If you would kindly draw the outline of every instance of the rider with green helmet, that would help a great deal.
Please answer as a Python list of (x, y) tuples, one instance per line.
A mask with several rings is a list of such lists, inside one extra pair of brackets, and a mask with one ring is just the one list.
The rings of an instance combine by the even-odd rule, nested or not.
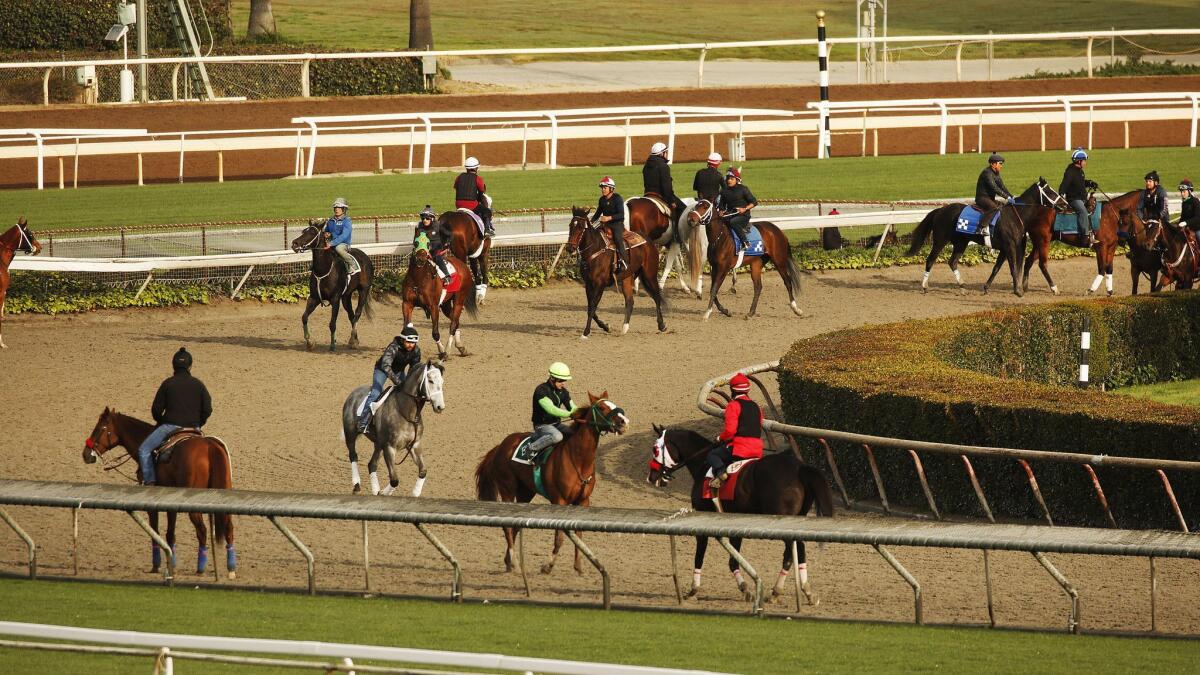
[(570, 433), (572, 427), (571, 416), (577, 409), (565, 384), (573, 378), (567, 365), (561, 362), (555, 362), (549, 367), (547, 380), (536, 387), (532, 400), (532, 420), (533, 429), (528, 448), (529, 455), (534, 458), (539, 451), (563, 441), (565, 433)]
[(444, 256), (446, 251), (449, 247), (450, 233), (438, 224), (437, 214), (433, 211), (430, 205), (426, 205), (420, 216), (419, 222), (415, 230), (413, 243), (414, 251), (423, 248), (429, 252), (435, 264), (445, 277), (450, 275)]

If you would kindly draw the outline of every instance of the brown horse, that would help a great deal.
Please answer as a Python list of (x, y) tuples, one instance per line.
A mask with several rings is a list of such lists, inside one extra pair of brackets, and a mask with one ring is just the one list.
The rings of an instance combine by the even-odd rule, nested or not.
[[(630, 422), (623, 410), (607, 398), (607, 391), (598, 396), (589, 395), (589, 406), (578, 409), (572, 417), (576, 430), (562, 442), (555, 446), (541, 468), (542, 494), (554, 505), (588, 506), (596, 484), (595, 459), (600, 436), (605, 433), (624, 434)], [(513, 453), (529, 433), (521, 432), (508, 435), (482, 458), (476, 470), (477, 498), (484, 501), (530, 502), (539, 491), (532, 466), (512, 461)], [(514, 569), (514, 540), (520, 528), (505, 528), (506, 551), (504, 558), (506, 572)], [(543, 574), (551, 573), (564, 538), (563, 531), (557, 531), (550, 560), (540, 568)], [(580, 550), (576, 547), (574, 569), (582, 574)]]
[[(181, 440), (174, 445), (169, 460), (157, 465), (157, 485), (183, 488), (232, 489), (231, 466), (228, 451), (223, 441), (215, 437), (198, 435)], [(132, 417), (121, 414), (106, 407), (100, 416), (90, 436), (86, 440), (82, 458), (86, 464), (94, 463), (113, 447), (122, 447), (135, 464), (137, 450), (146, 437), (154, 430), (154, 426)], [(213, 545), (224, 543), (226, 548), (228, 577), (235, 580), (237, 566), (232, 518), (228, 515), (215, 515)], [(202, 514), (189, 512), (188, 516), (195, 528), (198, 544), (197, 575), (204, 572), (208, 563), (207, 533)], [(167, 542), (171, 548), (170, 557), (174, 557), (176, 512), (167, 512)], [(152, 546), (152, 573), (160, 570), (160, 548), (155, 542)], [(149, 511), (151, 526), (158, 533), (158, 511)], [(104, 468), (116, 468), (124, 461)]]
[(474, 219), (466, 213), (456, 210), (443, 213), (439, 218), (439, 226), (451, 234), (446, 240), (454, 256), (460, 260), (469, 262), (471, 275), (476, 285), (474, 289), (479, 303), (484, 302), (489, 281), (488, 272), (490, 250), (492, 243), (492, 238), (484, 237)]
[[(297, 253), (306, 250), (312, 250), (312, 263), (309, 281), (309, 295), (302, 319), (306, 348), (311, 351), (313, 347), (308, 325), (308, 318), (318, 305), (331, 304), (330, 333), (330, 352), (336, 351), (336, 330), (340, 303), (352, 323), (352, 333), (348, 345), (352, 350), (358, 346), (357, 324), (364, 311), (371, 317), (370, 290), (373, 280), (373, 262), (362, 250), (350, 249), (360, 268), (360, 272), (347, 279), (347, 270), (334, 251), (326, 246), (327, 238), (325, 230), (328, 221), (312, 219), (309, 224), (291, 244), (291, 249)], [(355, 292), (359, 294), (357, 304), (352, 310), (351, 301)]]
[[(1122, 209), (1134, 208), (1141, 191), (1136, 190), (1114, 198), (1103, 204), (1096, 204), (1095, 208), (1102, 208), (1100, 225), (1094, 248), (1096, 252), (1097, 274), (1087, 293), (1092, 294), (1098, 289), (1102, 281), (1106, 283), (1106, 289), (1109, 296), (1113, 294), (1112, 279), (1115, 251), (1119, 243), (1118, 225), (1119, 213)], [(1023, 289), (1027, 291), (1029, 284), (1029, 273), (1035, 260), (1052, 290), (1057, 294), (1057, 287), (1048, 270), (1049, 252), (1050, 243), (1055, 239), (1073, 247), (1088, 248), (1086, 239), (1081, 239), (1076, 232), (1053, 232), (1054, 218), (1027, 224), (1027, 230), (1033, 247), (1024, 264)]]
[[(702, 297), (702, 272), (707, 246), (703, 228), (691, 228), (685, 218), (683, 223), (671, 224), (669, 214), (663, 213), (656, 202), (647, 197), (635, 197), (626, 201), (628, 229), (641, 235), (652, 245), (667, 249), (664, 265), (659, 278), (659, 286), (665, 289), (668, 277), (673, 267), (679, 265), (678, 281), (685, 292)], [(691, 199), (683, 201), (686, 205), (691, 203)]]
[(456, 347), (462, 357), (468, 354), (459, 329), (461, 315), (464, 309), (474, 319), (477, 314), (477, 298), (473, 284), (473, 278), (470, 267), (453, 255), (446, 255), (446, 262), (453, 266), (459, 276), (457, 291), (448, 292), (427, 250), (419, 249), (410, 256), (409, 266), (402, 284), (403, 314), (405, 325), (412, 325), (412, 315), (414, 307), (421, 307), (432, 321), (432, 336), (438, 348), (440, 357), (444, 359), (447, 354), (447, 349), (440, 340), (439, 317), (442, 312), (450, 318), (449, 337), (449, 347)]
[[(1159, 224), (1156, 228), (1156, 241), (1161, 242), (1162, 250), (1161, 259), (1162, 279), (1160, 287), (1174, 282), (1176, 290), (1184, 290), (1193, 288), (1195, 282), (1200, 276), (1200, 265), (1194, 240), (1180, 228), (1169, 224)], [(1137, 215), (1132, 214), (1134, 220), (1141, 220)]]
[(687, 219), (693, 227), (705, 226), (708, 240), (707, 256), (710, 267), (710, 300), (704, 316), (706, 320), (711, 316), (714, 306), (725, 316), (733, 316), (719, 301), (718, 292), (727, 275), (741, 265), (749, 265), (754, 291), (752, 302), (747, 318), (755, 315), (762, 288), (762, 269), (767, 262), (773, 262), (787, 290), (791, 309), (798, 316), (803, 316), (794, 297), (800, 290), (800, 271), (791, 255), (790, 242), (780, 229), (772, 223), (761, 221), (755, 223), (763, 239), (764, 253), (760, 256), (739, 256), (728, 225), (722, 216), (708, 200), (700, 200)]
[(655, 303), (659, 333), (666, 330), (663, 314), (668, 307), (657, 277), (658, 263), (658, 250), (636, 234), (626, 240), (629, 268), (614, 274), (615, 253), (600, 230), (603, 226), (593, 227), (588, 218), (590, 208), (573, 207), (566, 247), (571, 253), (578, 252), (578, 258), (587, 298), (587, 318), (582, 338), (588, 339), (593, 321), (605, 332), (610, 332), (609, 326), (597, 316), (596, 311), (607, 286), (618, 284), (625, 299), (625, 312), (622, 334), (627, 333), (633, 308), (634, 279), (640, 280)]
[(1129, 252), (1126, 257), (1130, 260), (1131, 285), (1132, 294), (1137, 296), (1141, 276), (1145, 275), (1149, 280), (1152, 293), (1159, 291), (1161, 287), (1159, 276), (1163, 266), (1162, 253), (1154, 248), (1161, 234), (1161, 224), (1156, 222), (1148, 223), (1139, 218), (1134, 209), (1121, 209), (1118, 218), (1118, 235), (1129, 243)]
[(42, 246), (27, 226), (26, 218), (22, 215), (16, 224), (0, 235), (0, 348), (7, 348), (2, 335), (3, 322), (7, 292), (11, 281), (9, 267), (18, 250), (30, 255), (37, 255), (42, 251)]

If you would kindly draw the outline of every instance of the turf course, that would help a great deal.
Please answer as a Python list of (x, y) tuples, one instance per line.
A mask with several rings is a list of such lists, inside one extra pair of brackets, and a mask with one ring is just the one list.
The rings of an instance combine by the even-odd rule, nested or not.
[[(451, 209), (450, 173), (406, 175), (390, 174), (305, 180), (287, 179), (81, 188), (76, 190), (6, 190), (1, 220), (13, 221), (24, 213), (36, 232), (61, 229), (260, 219), (307, 218), (327, 215), (334, 196), (346, 196), (353, 216), (416, 213), (428, 202), (438, 210)], [(821, 198), (836, 206), (837, 199), (867, 199), (890, 200), (973, 196), (976, 177), (985, 164), (984, 155), (964, 154), (749, 161), (744, 166), (745, 181), (758, 198)], [(598, 178), (610, 173), (626, 198), (641, 193), (641, 165), (518, 171), (483, 171), (498, 210), (596, 204)], [(1143, 186), (1142, 177), (1149, 168), (1157, 169), (1171, 188), (1185, 175), (1200, 176), (1200, 162), (1193, 148), (1142, 148), (1094, 150), (1087, 174), (1113, 195)], [(1063, 151), (1006, 153), (1005, 182), (1018, 194), (1041, 174), (1056, 187), (1068, 161)], [(699, 163), (679, 163), (672, 169), (679, 194), (686, 196)]]
[(1117, 394), (1156, 401), (1162, 403), (1187, 406), (1200, 407), (1200, 380), (1183, 380), (1185, 381), (1164, 382), (1146, 385), (1123, 388), (1113, 391)]
[[(1097, 671), (1181, 672), (1192, 669), (1196, 644), (1190, 641), (1126, 638), (840, 622), (759, 620), (748, 617), (650, 613), (500, 604), (452, 604), (444, 602), (304, 596), (243, 591), (201, 590), (4, 579), (0, 581), (0, 619), (99, 628), (358, 643), (753, 673), (900, 671), (1012, 672)], [(6, 672), (120, 673), (149, 669), (148, 659), (101, 657), (0, 649), (0, 661)], [(185, 672), (234, 672), (209, 665), (178, 663)]]

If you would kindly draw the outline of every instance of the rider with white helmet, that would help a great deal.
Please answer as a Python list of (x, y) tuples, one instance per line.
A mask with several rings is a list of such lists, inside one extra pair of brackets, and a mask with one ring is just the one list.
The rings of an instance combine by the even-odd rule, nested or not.
[(682, 201), (675, 195), (669, 162), (666, 157), (667, 145), (661, 142), (657, 142), (652, 145), (650, 154), (644, 164), (643, 169), (644, 192), (658, 194), (672, 210), (671, 221), (676, 223), (684, 208)]
[(456, 208), (466, 208), (479, 215), (485, 226), (485, 237), (494, 236), (494, 229), (492, 223), (492, 212), (485, 199), (486, 186), (482, 178), (478, 173), (480, 163), (478, 159), (472, 156), (467, 158), (464, 164), (464, 172), (458, 175), (454, 182)]
[(624, 200), (615, 190), (615, 181), (609, 176), (604, 176), (599, 183), (600, 195), (597, 207), (591, 218), (592, 223), (598, 222), (609, 227), (620, 266), (627, 269), (629, 265), (628, 252), (626, 248), (623, 235), (625, 230), (624, 215)]
[(577, 409), (565, 384), (572, 379), (571, 371), (565, 363), (555, 361), (548, 369), (548, 379), (536, 387), (532, 401), (532, 420), (533, 430), (527, 450), (529, 458), (535, 458), (539, 451), (563, 441), (565, 433), (569, 433), (572, 429), (571, 416)]
[(708, 156), (706, 167), (699, 170), (695, 175), (693, 185), (698, 200), (705, 200), (714, 203), (723, 186), (723, 180), (719, 167), (723, 158), (719, 153), (713, 152)]
[(1084, 172), (1089, 156), (1083, 148), (1078, 148), (1071, 154), (1071, 163), (1066, 167), (1062, 181), (1059, 188), (1059, 192), (1068, 202), (1075, 212), (1077, 220), (1077, 232), (1081, 243), (1086, 242), (1088, 247), (1094, 246), (1094, 238), (1088, 222), (1088, 216), (1086, 203), (1088, 196), (1087, 191), (1098, 187), (1094, 182), (1086, 179)]
[(333, 203), (333, 216), (326, 223), (325, 236), (327, 240), (326, 248), (332, 248), (345, 264), (349, 276), (359, 273), (361, 269), (359, 264), (350, 250), (352, 238), (352, 226), (350, 218), (347, 214), (349, 205), (343, 197), (337, 197)]

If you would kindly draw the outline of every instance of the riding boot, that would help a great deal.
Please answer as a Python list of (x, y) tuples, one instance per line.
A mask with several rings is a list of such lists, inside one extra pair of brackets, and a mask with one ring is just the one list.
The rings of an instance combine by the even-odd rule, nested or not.
[(728, 475), (724, 470), (718, 475), (709, 480), (708, 484), (711, 490), (719, 490), (720, 488), (728, 478)]
[(433, 257), (434, 262), (437, 267), (441, 272), (444, 277), (450, 277), (450, 272), (446, 262), (443, 256), (439, 255)]
[(372, 415), (370, 408), (370, 403), (364, 407), (364, 409), (357, 421), (357, 429), (359, 434), (365, 434), (369, 428)]
[(491, 216), (484, 217), (484, 238), (492, 238), (495, 234), (494, 228)]

